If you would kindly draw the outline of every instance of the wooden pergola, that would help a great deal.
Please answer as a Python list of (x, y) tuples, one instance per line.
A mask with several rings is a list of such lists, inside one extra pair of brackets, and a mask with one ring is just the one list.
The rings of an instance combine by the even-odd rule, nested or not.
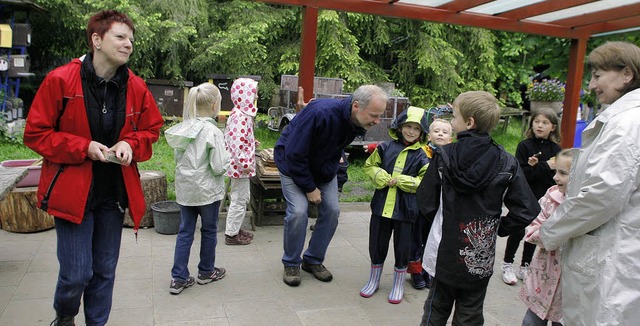
[[(313, 81), (315, 66), (318, 9), (324, 9), (386, 16), (484, 28), (505, 31), (516, 32), (571, 39), (570, 53), (563, 116), (576, 117), (583, 74), (584, 62), (588, 40), (594, 36), (631, 31), (640, 29), (640, 1), (636, 0), (400, 0), (255, 0), (261, 2), (303, 7), (303, 14), (299, 85), (307, 89), (313, 89)], [(562, 148), (572, 147), (575, 131), (575, 119), (562, 119)], [(307, 101), (313, 95), (308, 91), (305, 95)]]

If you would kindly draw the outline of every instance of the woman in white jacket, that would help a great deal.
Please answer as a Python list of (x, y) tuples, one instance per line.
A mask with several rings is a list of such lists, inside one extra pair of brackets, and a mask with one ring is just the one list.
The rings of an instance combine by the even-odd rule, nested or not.
[(583, 147), (575, 155), (565, 200), (540, 229), (540, 238), (546, 249), (553, 250), (562, 245), (563, 262), (562, 287), (564, 325), (636, 325), (640, 319), (640, 100), (640, 47), (624, 42), (608, 42), (592, 51), (587, 59), (593, 74), (588, 88), (595, 93), (599, 102), (611, 105), (588, 125), (582, 134)]

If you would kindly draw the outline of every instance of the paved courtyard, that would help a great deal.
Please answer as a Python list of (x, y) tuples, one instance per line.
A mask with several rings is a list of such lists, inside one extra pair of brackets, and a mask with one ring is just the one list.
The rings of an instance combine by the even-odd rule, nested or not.
[[(422, 312), (422, 307), (428, 291), (412, 289), (407, 276), (404, 300), (395, 306), (386, 302), (392, 283), (393, 265), (392, 252), (387, 259), (380, 288), (375, 295), (367, 299), (360, 297), (358, 292), (369, 276), (368, 237), (369, 208), (367, 203), (343, 204), (339, 227), (329, 249), (325, 265), (334, 274), (334, 281), (327, 283), (319, 282), (310, 274), (302, 271), (302, 285), (292, 288), (282, 283), (282, 226), (257, 227), (253, 244), (245, 246), (226, 246), (223, 241), (218, 244), (216, 265), (227, 269), (227, 276), (220, 281), (204, 285), (195, 285), (176, 296), (168, 293), (175, 241), (175, 235), (162, 235), (151, 229), (140, 229), (137, 244), (131, 228), (123, 228), (123, 240), (117, 273), (113, 307), (109, 325), (125, 326), (158, 325), (418, 325)], [(12, 233), (0, 230), (0, 326), (49, 325), (55, 314), (52, 307), (52, 299), (56, 282), (58, 265), (55, 252), (55, 230), (26, 234)], [(495, 273), (491, 281), (485, 303), (485, 325), (519, 325), (526, 309), (517, 296), (519, 286), (509, 286), (502, 283), (499, 269), (506, 239), (499, 238), (496, 259)], [(197, 232), (189, 266), (192, 274), (197, 273), (199, 236)], [(220, 220), (219, 239), (223, 238), (224, 213)], [(85, 325), (81, 311), (76, 320), (76, 325)], [(519, 250), (515, 261), (521, 259)]]

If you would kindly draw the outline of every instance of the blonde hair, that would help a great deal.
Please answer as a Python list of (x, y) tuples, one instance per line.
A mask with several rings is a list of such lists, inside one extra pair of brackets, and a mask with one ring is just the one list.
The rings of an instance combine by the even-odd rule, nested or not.
[(469, 91), (461, 94), (455, 99), (453, 104), (459, 111), (464, 121), (467, 122), (469, 118), (473, 118), (476, 126), (475, 130), (479, 133), (490, 133), (495, 127), (499, 121), (501, 111), (496, 98), (490, 93), (483, 91)]
[(183, 119), (185, 120), (194, 119), (198, 117), (212, 117), (217, 116), (221, 108), (221, 95), (219, 89), (211, 83), (206, 82), (191, 88), (189, 91), (183, 111)]
[(548, 139), (555, 143), (559, 143), (561, 141), (561, 137), (559, 129), (558, 119), (558, 115), (554, 109), (547, 107), (542, 107), (531, 112), (531, 117), (529, 122), (529, 126), (526, 132), (526, 138), (534, 138), (534, 133), (532, 129), (535, 118), (539, 115), (546, 117), (556, 128), (550, 132)]
[(429, 131), (431, 130), (432, 126), (436, 123), (442, 123), (448, 126), (450, 131), (453, 131), (452, 126), (450, 121), (440, 118), (435, 118), (429, 125)]
[(556, 160), (560, 158), (567, 158), (572, 159), (574, 155), (574, 148), (568, 148), (566, 149), (562, 149), (556, 156)]

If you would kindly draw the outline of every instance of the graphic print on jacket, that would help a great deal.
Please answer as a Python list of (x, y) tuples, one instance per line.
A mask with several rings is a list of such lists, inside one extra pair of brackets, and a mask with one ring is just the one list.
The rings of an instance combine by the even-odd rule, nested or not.
[[(496, 241), (495, 232), (500, 221), (490, 216), (486, 216), (467, 223), (461, 223), (460, 228), (461, 240), (460, 242), (466, 244), (465, 248), (460, 250), (460, 257), (464, 257), (464, 262), (470, 274), (478, 276), (482, 278), (491, 276), (493, 268), (495, 244)], [(465, 239), (462, 235), (466, 235)]]

